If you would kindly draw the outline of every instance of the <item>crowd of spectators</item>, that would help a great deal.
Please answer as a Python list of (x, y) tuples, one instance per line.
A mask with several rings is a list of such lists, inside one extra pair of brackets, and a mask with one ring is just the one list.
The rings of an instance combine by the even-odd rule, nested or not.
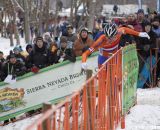
[[(119, 47), (124, 46), (129, 44), (136, 43), (137, 48), (139, 56), (140, 68), (140, 72), (147, 58), (152, 55), (155, 56), (155, 52), (158, 51), (156, 44), (157, 40), (160, 36), (160, 17), (158, 13), (154, 11), (147, 15), (145, 15), (143, 9), (139, 9), (136, 14), (130, 14), (125, 17), (119, 18), (114, 18), (108, 21), (106, 18), (102, 17), (95, 19), (95, 22), (93, 30), (89, 30), (85, 27), (81, 27), (80, 29), (76, 29), (73, 25), (68, 22), (66, 18), (59, 22), (59, 23), (56, 27), (57, 33), (53, 33), (53, 29), (54, 25), (49, 25), (48, 33), (47, 31), (41, 36), (35, 35), (32, 43), (27, 45), (25, 51), (20, 46), (16, 46), (13, 50), (10, 51), (10, 55), (8, 55), (5, 59), (2, 52), (0, 52), (0, 81), (3, 81), (10, 73), (14, 77), (21, 76), (26, 73), (31, 71), (33, 72), (45, 67), (58, 63), (65, 61), (63, 60), (68, 60), (75, 63), (77, 56), (81, 56), (83, 52), (85, 52), (102, 33), (103, 35), (103, 28), (106, 22), (113, 22), (117, 24), (117, 26), (124, 26), (135, 30), (141, 32), (147, 32), (151, 39), (135, 37), (128, 35), (123, 35), (120, 42)], [(159, 75), (159, 69), (157, 66), (157, 75)], [(23, 51), (27, 52), (27, 55), (22, 54)], [(23, 37), (23, 32), (21, 30), (20, 33)], [(160, 63), (158, 61), (158, 67)]]

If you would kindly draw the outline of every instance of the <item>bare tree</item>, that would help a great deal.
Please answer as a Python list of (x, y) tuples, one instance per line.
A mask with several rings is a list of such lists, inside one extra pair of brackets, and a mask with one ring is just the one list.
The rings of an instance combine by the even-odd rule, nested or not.
[[(24, 10), (19, 3), (19, 2), (16, 1), (18, 0), (13, 0), (13, 1), (15, 8), (17, 8), (21, 10), (23, 13), (24, 11)], [(24, 1), (25, 0), (23, 0), (23, 1)]]
[(70, 21), (72, 24), (73, 20), (73, 13), (74, 7), (73, 3), (74, 5), (74, 0), (71, 0), (71, 4), (70, 17)]
[(39, 10), (38, 14), (39, 22), (39, 28), (38, 32), (39, 36), (42, 36), (43, 32), (43, 2), (44, 1), (40, 0)]
[(24, 4), (23, 2), (24, 6), (24, 10), (25, 10), (24, 16), (25, 14), (24, 19), (24, 24), (25, 26), (24, 25), (25, 33), (25, 39), (26, 43), (30, 43), (30, 39), (31, 41), (30, 36), (30, 25), (29, 12), (28, 1), (24, 0), (23, 0)]
[(49, 6), (50, 0), (46, 0), (44, 8), (44, 12), (43, 15), (44, 13), (43, 20), (45, 23), (45, 29), (43, 30), (48, 31), (49, 23), (50, 16), (49, 15)]
[(13, 0), (11, 0), (11, 4), (13, 8), (12, 7), (13, 11), (13, 19), (14, 27), (15, 31), (14, 29), (16, 41), (17, 46), (18, 45), (20, 45), (20, 40), (17, 26), (16, 19), (16, 12)]
[(18, 31), (16, 25), (16, 12), (14, 7), (13, 2), (12, 0), (6, 0), (4, 4), (4, 8), (5, 14), (6, 16), (4, 17), (8, 17), (9, 21), (9, 22), (5, 24), (8, 24), (4, 26), (6, 26), (7, 35), (8, 33), (10, 41), (10, 46), (13, 46), (14, 45), (13, 40), (13, 33), (15, 32), (16, 35), (14, 36), (18, 39), (15, 40), (17, 40), (17, 44), (20, 44), (20, 41), (18, 35)]

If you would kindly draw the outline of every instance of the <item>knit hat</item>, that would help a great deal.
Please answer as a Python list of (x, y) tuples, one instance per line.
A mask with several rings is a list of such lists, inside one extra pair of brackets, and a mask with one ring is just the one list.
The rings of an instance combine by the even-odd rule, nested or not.
[(143, 9), (139, 9), (137, 12), (137, 14), (142, 13), (144, 14), (144, 10)]
[(21, 47), (19, 46), (15, 46), (17, 47), (14, 47), (13, 51), (18, 51), (19, 52), (23, 51)]
[(43, 42), (43, 37), (39, 36), (37, 37), (36, 38), (36, 43), (38, 40), (42, 40)]
[(33, 48), (31, 44), (28, 44), (26, 47), (26, 52), (29, 48)]
[(67, 30), (69, 28), (73, 29), (73, 26), (70, 24), (66, 26)]
[(8, 58), (10, 59), (11, 58), (16, 58), (15, 54), (10, 54)]

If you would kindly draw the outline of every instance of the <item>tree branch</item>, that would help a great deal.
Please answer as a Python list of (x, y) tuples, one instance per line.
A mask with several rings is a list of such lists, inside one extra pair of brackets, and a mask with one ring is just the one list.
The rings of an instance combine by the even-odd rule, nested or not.
[(19, 8), (23, 13), (24, 11), (24, 10), (17, 1), (18, 0), (13, 0), (15, 6)]

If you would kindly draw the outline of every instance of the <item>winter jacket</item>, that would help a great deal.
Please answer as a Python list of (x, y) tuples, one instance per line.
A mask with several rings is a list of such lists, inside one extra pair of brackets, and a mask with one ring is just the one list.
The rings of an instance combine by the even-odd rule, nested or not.
[(39, 48), (35, 43), (33, 50), (29, 55), (29, 57), (28, 61), (30, 65), (27, 66), (33, 67), (31, 66), (35, 66), (39, 68), (43, 68), (51, 64), (52, 63), (51, 58), (51, 53), (49, 49), (47, 49), (46, 43), (45, 45), (44, 43), (42, 48)]
[(92, 45), (94, 41), (88, 37), (87, 38), (84, 42), (81, 37), (75, 41), (73, 48), (74, 52), (76, 56), (81, 56), (83, 52), (84, 52)]
[(17, 76), (21, 76), (25, 74), (26, 72), (26, 67), (25, 67), (23, 63), (22, 65), (22, 63), (18, 61), (14, 64), (13, 64), (8, 61), (7, 64), (6, 62), (2, 68), (2, 72), (4, 73), (3, 81), (7, 76), (9, 74), (10, 74), (17, 77)]
[(137, 47), (138, 51), (143, 58), (147, 57), (146, 58), (150, 55), (150, 51), (151, 49), (153, 53), (152, 53), (154, 56), (154, 51), (156, 51), (152, 49), (156, 48), (156, 41), (157, 35), (152, 31), (151, 30), (148, 34), (150, 37), (150, 39), (146, 38), (139, 38), (139, 42), (137, 43)]

